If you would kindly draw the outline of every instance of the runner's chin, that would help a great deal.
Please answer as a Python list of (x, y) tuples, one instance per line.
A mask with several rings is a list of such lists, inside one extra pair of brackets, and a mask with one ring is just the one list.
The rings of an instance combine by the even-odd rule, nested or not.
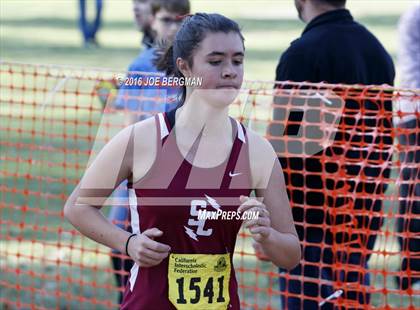
[(239, 93), (239, 89), (234, 87), (218, 87), (213, 90), (213, 95), (217, 101), (218, 102), (219, 102), (223, 105), (228, 105), (232, 103), (237, 97)]

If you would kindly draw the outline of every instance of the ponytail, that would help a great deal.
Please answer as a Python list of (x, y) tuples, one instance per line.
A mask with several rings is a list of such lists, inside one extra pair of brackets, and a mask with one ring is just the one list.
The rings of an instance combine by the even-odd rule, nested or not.
[(171, 43), (168, 47), (163, 46), (159, 51), (159, 48), (157, 52), (158, 56), (156, 60), (156, 66), (159, 71), (162, 71), (166, 73), (166, 75), (173, 75), (175, 70), (176, 64), (174, 63), (173, 54), (173, 46)]
[[(168, 76), (181, 77), (185, 77), (179, 70), (176, 65), (176, 60), (174, 57), (174, 48), (173, 44), (169, 44), (166, 46), (163, 44), (156, 49), (157, 58), (155, 59), (155, 63), (157, 70), (162, 71)], [(186, 98), (186, 85), (181, 85), (181, 91), (178, 96), (178, 103), (177, 107), (182, 106)]]

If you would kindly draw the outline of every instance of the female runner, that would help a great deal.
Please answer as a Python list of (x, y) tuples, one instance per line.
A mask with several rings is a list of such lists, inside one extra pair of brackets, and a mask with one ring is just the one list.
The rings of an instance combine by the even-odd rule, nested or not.
[[(275, 265), (290, 270), (300, 261), (300, 246), (295, 229), (287, 196), (282, 171), (271, 145), (263, 138), (228, 116), (229, 105), (237, 96), (243, 79), (244, 39), (236, 22), (218, 14), (199, 13), (186, 18), (177, 33), (173, 44), (162, 57), (159, 67), (178, 78), (202, 78), (202, 84), (183, 87), (182, 105), (174, 110), (137, 123), (124, 129), (111, 140), (87, 169), (82, 179), (67, 201), (64, 210), (65, 217), (84, 235), (98, 242), (127, 254), (135, 261), (120, 308), (129, 309), (240, 309), (237, 283), (232, 261), (237, 234), (242, 224), (248, 229), (257, 244)], [(129, 198), (133, 235), (109, 223), (99, 210), (109, 195), (126, 178), (129, 182)], [(257, 198), (248, 198), (253, 189)]]

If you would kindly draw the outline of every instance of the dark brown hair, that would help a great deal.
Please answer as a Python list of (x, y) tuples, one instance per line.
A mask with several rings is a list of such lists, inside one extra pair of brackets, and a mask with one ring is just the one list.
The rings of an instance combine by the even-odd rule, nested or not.
[(190, 4), (189, 0), (152, 0), (151, 2), (151, 6), (152, 14), (155, 15), (159, 10), (164, 9), (168, 11), (169, 12), (177, 13), (180, 15), (184, 15), (190, 13)]

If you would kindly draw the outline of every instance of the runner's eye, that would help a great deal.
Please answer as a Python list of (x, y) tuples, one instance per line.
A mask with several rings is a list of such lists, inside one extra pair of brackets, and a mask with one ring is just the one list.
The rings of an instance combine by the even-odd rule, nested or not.
[(219, 60), (215, 60), (213, 61), (209, 61), (209, 64), (213, 66), (216, 66), (220, 64), (222, 62)]
[(243, 64), (243, 60), (241, 59), (234, 59), (233, 62), (233, 64), (238, 66)]

